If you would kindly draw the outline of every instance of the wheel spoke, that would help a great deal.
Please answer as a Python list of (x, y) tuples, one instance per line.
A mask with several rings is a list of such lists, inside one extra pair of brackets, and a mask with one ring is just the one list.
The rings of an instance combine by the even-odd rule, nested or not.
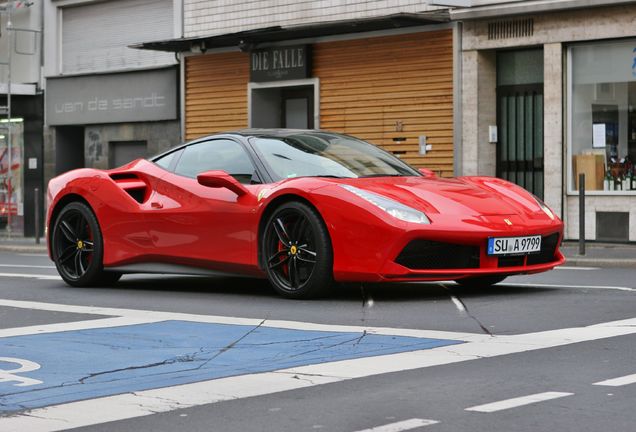
[(71, 242), (74, 243), (76, 242), (78, 237), (77, 236), (66, 220), (64, 220), (60, 222), (60, 227), (63, 234), (66, 239)]
[(283, 223), (280, 218), (277, 218), (274, 222), (274, 228), (278, 237), (282, 244), (286, 246), (286, 247), (290, 247), (290, 238), (287, 232)]
[(297, 266), (297, 260), (294, 258), (289, 261), (288, 271), (289, 273), (289, 280), (291, 287), (295, 289), (299, 287), (298, 271)]
[(60, 255), (58, 259), (59, 260), (59, 264), (63, 264), (75, 256), (75, 254), (76, 250), (77, 250), (75, 245), (70, 245), (72, 246), (67, 247)]
[(313, 252), (307, 249), (302, 248), (298, 248), (298, 252), (296, 255), (300, 261), (313, 264), (316, 264), (316, 252)]
[(281, 250), (277, 252), (268, 259), (268, 264), (277, 263), (278, 263), (280, 257), (288, 254), (288, 250)]
[(273, 269), (280, 266), (281, 265), (286, 263), (289, 262), (290, 258), (287, 254), (285, 257), (285, 258), (279, 261), (272, 263), (270, 261), (269, 268), (272, 269)]
[(94, 245), (93, 241), (85, 240), (83, 242), (85, 246), (83, 250), (85, 252), (93, 252), (94, 250)]
[(76, 262), (77, 277), (81, 276), (85, 273), (85, 269), (83, 264), (82, 261), (82, 251), (81, 249), (77, 252), (75, 260)]

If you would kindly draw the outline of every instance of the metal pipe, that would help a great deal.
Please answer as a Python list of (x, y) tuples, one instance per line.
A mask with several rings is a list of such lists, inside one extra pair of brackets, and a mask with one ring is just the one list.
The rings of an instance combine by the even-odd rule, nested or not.
[[(7, 135), (8, 157), (8, 162), (7, 181), (9, 185), (9, 196), (8, 194), (9, 207), (7, 227), (7, 231), (9, 239), (11, 238), (12, 207), (11, 202), (13, 190), (12, 183), (12, 149), (11, 98), (11, 75), (13, 42), (12, 20), (13, 4), (13, 0), (7, 2), (8, 15), (6, 28), (7, 32), (8, 46), (8, 63), (7, 86)], [(16, 210), (18, 203), (16, 199)]]
[(39, 197), (39, 188), (35, 188), (34, 191), (34, 229), (35, 243), (40, 244), (40, 220)]
[(585, 215), (585, 174), (580, 172), (579, 177), (579, 241), (579, 255), (585, 255)]

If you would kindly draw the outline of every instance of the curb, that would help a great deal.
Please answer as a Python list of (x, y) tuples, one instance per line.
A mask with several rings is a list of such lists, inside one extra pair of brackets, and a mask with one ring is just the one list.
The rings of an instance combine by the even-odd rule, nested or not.
[(571, 257), (566, 257), (565, 266), (591, 267), (612, 268), (636, 268), (636, 259), (617, 259), (595, 258)]
[(0, 251), (7, 252), (30, 253), (39, 253), (46, 254), (48, 253), (46, 245), (37, 245), (0, 245)]

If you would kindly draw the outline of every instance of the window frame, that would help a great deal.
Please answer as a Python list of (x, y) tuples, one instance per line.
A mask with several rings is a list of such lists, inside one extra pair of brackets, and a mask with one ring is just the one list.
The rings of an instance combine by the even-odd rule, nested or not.
[[(627, 38), (599, 40), (574, 43), (568, 44), (566, 48), (566, 61), (565, 84), (565, 105), (566, 109), (565, 118), (566, 123), (565, 132), (565, 138), (566, 142), (565, 149), (565, 178), (562, 180), (566, 183), (564, 188), (567, 196), (579, 196), (579, 190), (575, 188), (573, 142), (572, 144), (573, 130), (573, 95), (574, 91), (573, 86), (573, 48), (588, 45), (597, 45), (600, 43), (605, 43), (609, 44), (627, 40), (634, 40), (636, 43), (636, 38), (632, 37)], [(606, 190), (591, 190), (585, 189), (585, 196), (636, 196), (636, 190)]]

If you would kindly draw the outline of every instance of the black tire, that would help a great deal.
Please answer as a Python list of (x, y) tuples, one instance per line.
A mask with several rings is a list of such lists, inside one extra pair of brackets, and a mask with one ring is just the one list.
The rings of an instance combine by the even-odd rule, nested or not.
[(277, 208), (267, 220), (260, 242), (264, 268), (271, 284), (281, 296), (292, 299), (303, 299), (314, 298), (325, 294), (331, 290), (333, 283), (333, 253), (330, 239), (326, 228), (319, 214), (312, 208), (304, 203), (293, 201), (284, 204)]
[(456, 280), (455, 282), (464, 288), (471, 289), (485, 289), (489, 288), (498, 283), (503, 281), (507, 276), (496, 275), (494, 276), (485, 276), (473, 277), (461, 279)]
[(113, 283), (117, 281), (121, 275), (117, 273), (105, 272), (103, 268), (103, 239), (97, 219), (90, 208), (82, 202), (73, 202), (66, 205), (59, 213), (53, 226), (52, 241), (52, 248), (53, 260), (62, 279), (69, 285), (77, 287), (94, 286)]

